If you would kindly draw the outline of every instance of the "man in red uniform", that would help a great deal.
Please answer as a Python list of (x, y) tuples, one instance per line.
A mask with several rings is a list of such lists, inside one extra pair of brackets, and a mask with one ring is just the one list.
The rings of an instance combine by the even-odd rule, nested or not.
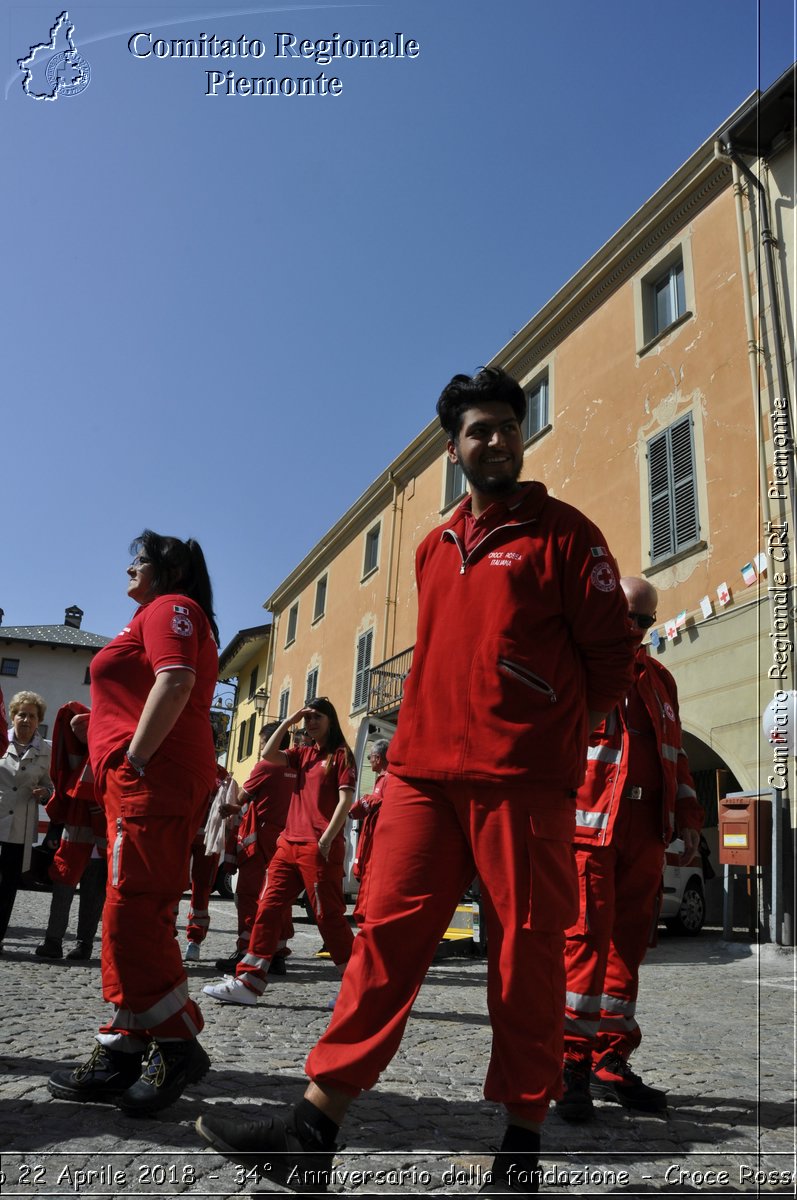
[(370, 876), (368, 870), (372, 847), (373, 837), (382, 801), (382, 795), (388, 776), (388, 766), (387, 757), (389, 742), (385, 739), (379, 739), (373, 745), (368, 755), (368, 760), (375, 777), (373, 792), (359, 797), (354, 803), (349, 811), (349, 818), (361, 821), (356, 851), (352, 866), (352, 873), (359, 883), (356, 905), (352, 915), (357, 925), (363, 925)]
[(666, 846), (677, 833), (685, 841), (681, 863), (688, 863), (697, 851), (703, 817), (682, 745), (676, 685), (670, 673), (641, 646), (646, 630), (656, 622), (657, 592), (646, 580), (627, 577), (621, 581), (629, 606), (629, 619), (637, 649), (633, 684), (621, 703), (593, 733), (587, 753), (587, 774), (576, 800), (576, 857), (581, 884), (579, 920), (567, 931), (566, 953), (567, 981), (565, 1020), (564, 1094), (556, 1109), (568, 1121), (584, 1121), (593, 1114), (592, 1095), (617, 1101), (627, 1107), (649, 1112), (666, 1109), (666, 1093), (645, 1084), (630, 1068), (627, 1060), (643, 1036), (635, 1019), (639, 967), (655, 930)]
[[(296, 770), (266, 762), (263, 758), (263, 750), (280, 723), (275, 722), (265, 725), (259, 734), (259, 759), (245, 783), (239, 797), (240, 801), (248, 807), (238, 828), (237, 854), (238, 874), (236, 889), (238, 920), (238, 938), (235, 952), (227, 959), (216, 960), (216, 967), (232, 974), (247, 952), (260, 894), (265, 883), (267, 869), (276, 849), (277, 840), (285, 825), (293, 789), (297, 779)], [(283, 923), (278, 948), (270, 962), (269, 974), (286, 975), (285, 959), (291, 953), (287, 945), (294, 932), (289, 911)], [(285, 749), (290, 742), (287, 735), (280, 749)]]
[(474, 377), (454, 376), (437, 403), (451, 461), (460, 465), (472, 490), (445, 525), (422, 541), (416, 559), (419, 604), (417, 642), (390, 756), (390, 772), (373, 845), (366, 919), (354, 945), (330, 1026), (307, 1059), (310, 1086), (289, 1119), (249, 1122), (212, 1115), (200, 1117), (197, 1130), (222, 1153), (260, 1162), (264, 1174), (324, 1191), (339, 1126), (351, 1101), (372, 1085), (398, 1049), (411, 1006), (457, 903), (477, 872), (482, 880), (489, 949), (488, 1000), (494, 1039), (484, 1095), (507, 1108), (508, 1124), (487, 1191), (537, 1191), (540, 1124), (561, 1085), (564, 930), (576, 916), (577, 895), (572, 843), (576, 790), (583, 777), (589, 730), (624, 696), (631, 681), (632, 651), (617, 570), (600, 531), (577, 510), (549, 496), (541, 483), (520, 484), (526, 397), (517, 382), (498, 368), (485, 368)]

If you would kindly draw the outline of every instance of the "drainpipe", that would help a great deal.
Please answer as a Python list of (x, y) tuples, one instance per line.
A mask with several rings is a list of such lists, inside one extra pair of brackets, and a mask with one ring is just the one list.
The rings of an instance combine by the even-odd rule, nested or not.
[(385, 600), (385, 612), (381, 660), (383, 662), (395, 652), (394, 644), (388, 656), (388, 633), (390, 622), (390, 609), (393, 608), (392, 628), (393, 632), (393, 643), (395, 639), (395, 611), (397, 603), (397, 595), (391, 595), (394, 555), (395, 537), (398, 509), (399, 484), (393, 472), (389, 471), (389, 479), (393, 489), (393, 495), (391, 507), (391, 521), (387, 569), (387, 576)]
[[(792, 416), (778, 291), (776, 285), (774, 254), (776, 239), (771, 230), (766, 190), (761, 182), (733, 149), (730, 143), (726, 143), (720, 156), (728, 159), (758, 192), (761, 219), (760, 224), (760, 240), (763, 250), (766, 278), (772, 316), (772, 330), (774, 346), (774, 360), (777, 394), (784, 399), (786, 405), (784, 412), (788, 427), (788, 436), (793, 448), (794, 440), (794, 422)], [(791, 532), (794, 528), (795, 510), (795, 481), (794, 458), (792, 454), (789, 465), (788, 493), (791, 501)]]
[(757, 438), (759, 485), (760, 500), (765, 523), (771, 520), (771, 506), (769, 501), (764, 438), (761, 431), (761, 413), (759, 387), (760, 348), (755, 335), (755, 326), (746, 248), (743, 205), (744, 190), (738, 164), (724, 151), (721, 141), (714, 142), (714, 158), (731, 164), (739, 246), (739, 254), (749, 362), (754, 410), (754, 426)]
[(278, 622), (278, 615), (273, 613), (269, 640), (269, 645), (266, 663), (265, 681), (264, 685), (270, 697), (273, 696), (273, 681), (272, 677), (274, 665), (276, 638)]

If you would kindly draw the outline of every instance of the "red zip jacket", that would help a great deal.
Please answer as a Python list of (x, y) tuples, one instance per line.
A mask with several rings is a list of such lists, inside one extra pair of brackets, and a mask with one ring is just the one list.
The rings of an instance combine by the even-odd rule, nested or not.
[(575, 790), (583, 780), (588, 739), (588, 708), (607, 713), (627, 692), (632, 680), (633, 648), (627, 628), (627, 606), (615, 563), (599, 530), (578, 510), (549, 496), (545, 487), (536, 482), (526, 486), (507, 523), (488, 532), (468, 556), (463, 546), (464, 514), (471, 504), (467, 496), (448, 523), (424, 538), (415, 557), (419, 604), (417, 640), (395, 736), (388, 752), (391, 772), (401, 777), (423, 779), (466, 779), (509, 784), (542, 783)]
[(77, 886), (96, 845), (104, 852), (107, 843), (104, 811), (95, 799), (93, 777), (88, 761), (88, 748), (72, 731), (70, 722), (73, 716), (91, 711), (80, 702), (72, 701), (58, 709), (53, 729), (50, 773), (55, 789), (45, 807), (51, 822), (64, 825), (60, 842), (48, 873), (53, 882)]
[[(641, 646), (636, 655), (637, 668), (636, 687), (653, 723), (662, 773), (662, 838), (666, 845), (684, 828), (702, 829), (705, 814), (697, 798), (682, 741), (676, 684), (671, 674)], [(615, 821), (623, 796), (634, 781), (628, 779), (629, 740), (623, 706), (612, 711), (592, 735), (587, 753), (587, 768), (585, 782), (577, 794), (575, 843), (607, 846), (612, 840)]]

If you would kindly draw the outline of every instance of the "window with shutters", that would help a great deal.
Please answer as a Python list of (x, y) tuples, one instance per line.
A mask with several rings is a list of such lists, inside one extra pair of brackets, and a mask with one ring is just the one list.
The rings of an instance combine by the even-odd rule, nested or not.
[(364, 578), (377, 569), (379, 558), (379, 545), (380, 541), (381, 521), (367, 531), (365, 538), (364, 557), (362, 577)]
[(247, 727), (246, 720), (241, 725), (239, 731), (236, 756), (238, 763), (244, 758), (245, 742)]
[(683, 260), (678, 259), (667, 268), (662, 274), (647, 285), (650, 293), (650, 338), (656, 337), (676, 322), (686, 311), (684, 272)]
[(657, 344), (661, 338), (674, 332), (694, 314), (696, 304), (690, 238), (686, 238), (661, 252), (637, 275), (634, 284), (634, 316), (637, 351), (640, 355), (645, 354)]
[(254, 698), (257, 688), (258, 676), (258, 667), (256, 666), (250, 675), (248, 691), (248, 699), (251, 700)]
[(650, 562), (655, 563), (673, 556), (699, 542), (700, 532), (692, 414), (688, 414), (647, 442), (649, 503), (650, 509)]
[(316, 583), (313, 622), (320, 620), (325, 615), (328, 575), (324, 574)]
[(465, 495), (466, 489), (465, 477), (460, 465), (452, 462), (446, 457), (445, 474), (444, 509), (448, 507)]
[(306, 681), (305, 698), (305, 705), (318, 696), (318, 685), (319, 669), (316, 667), (307, 673)]
[(358, 637), (357, 641), (355, 665), (354, 691), (352, 707), (353, 711), (366, 707), (369, 695), (371, 662), (373, 641), (373, 629), (370, 629)]
[(256, 714), (250, 718), (246, 744), (246, 757), (249, 757), (253, 753), (256, 727), (258, 722), (258, 718)]
[(278, 718), (280, 722), (286, 719), (289, 714), (290, 692), (290, 688), (285, 688), (280, 692), (278, 704)]
[(550, 427), (549, 404), (549, 379), (547, 372), (525, 389), (527, 400), (527, 410), (523, 425), (523, 431), (524, 441), (528, 442)]
[(289, 646), (295, 641), (298, 618), (298, 601), (290, 609), (288, 613), (285, 646)]

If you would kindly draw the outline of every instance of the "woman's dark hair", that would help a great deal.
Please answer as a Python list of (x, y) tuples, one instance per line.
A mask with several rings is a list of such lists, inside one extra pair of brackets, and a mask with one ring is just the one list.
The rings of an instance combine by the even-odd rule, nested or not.
[(354, 756), (343, 734), (336, 711), (332, 703), (325, 697), (317, 697), (308, 702), (307, 707), (312, 709), (328, 717), (329, 721), (329, 726), (324, 746), (322, 747), (328, 754), (325, 770), (325, 775), (330, 773), (335, 752), (342, 748), (345, 753), (347, 766), (354, 766)]
[(130, 545), (130, 554), (145, 557), (153, 566), (152, 588), (156, 595), (175, 593), (183, 594), (194, 600), (203, 610), (208, 618), (215, 640), (219, 643), (219, 633), (214, 614), (212, 588), (203, 552), (198, 542), (191, 538), (184, 542), (174, 537), (159, 535), (146, 528)]
[(522, 389), (515, 379), (499, 367), (483, 367), (472, 377), (462, 374), (455, 375), (443, 390), (437, 402), (437, 412), (441, 426), (451, 440), (455, 441), (460, 431), (464, 414), (467, 409), (485, 404), (502, 402), (511, 406), (519, 423), (524, 422), (527, 406), (527, 399)]

